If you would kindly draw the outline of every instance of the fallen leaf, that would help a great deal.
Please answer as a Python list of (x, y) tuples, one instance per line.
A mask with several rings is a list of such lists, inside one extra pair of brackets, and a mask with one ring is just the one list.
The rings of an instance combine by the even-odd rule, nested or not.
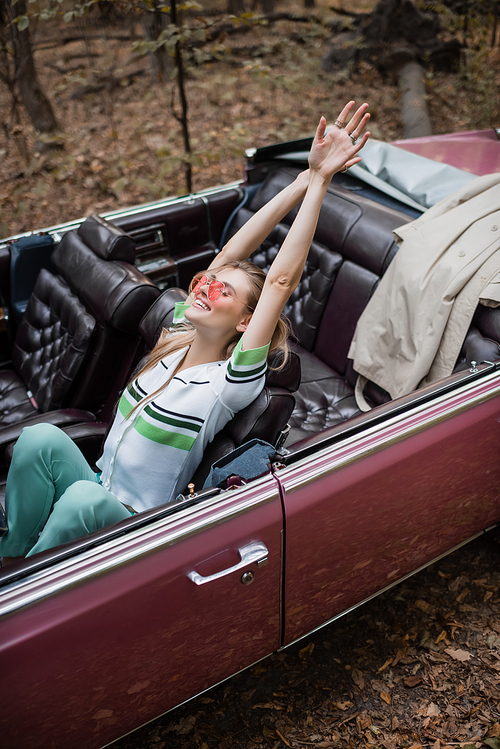
[(446, 648), (444, 652), (451, 656), (454, 660), (456, 660), (464, 662), (470, 660), (473, 655), (467, 651), (460, 649)]
[(285, 706), (280, 703), (276, 702), (267, 702), (263, 703), (259, 703), (252, 705), (252, 709), (270, 709), (283, 710)]
[(426, 715), (430, 717), (439, 716), (440, 712), (439, 708), (435, 703), (431, 702), (428, 707), (426, 713)]
[(391, 697), (389, 693), (385, 692), (381, 692), (380, 695), (381, 699), (388, 704), (391, 704)]
[(488, 736), (491, 737), (499, 737), (500, 735), (500, 723), (496, 722), (489, 728), (488, 732)]
[(250, 669), (250, 671), (254, 676), (258, 676), (263, 674), (267, 672), (267, 667), (261, 666), (263, 665), (258, 664)]
[(413, 675), (408, 677), (408, 678), (404, 680), (404, 685), (410, 688), (412, 688), (419, 684), (424, 680), (421, 676)]
[(311, 655), (315, 647), (313, 642), (310, 642), (308, 645), (299, 651), (299, 657), (303, 660)]
[(418, 599), (415, 603), (416, 608), (417, 608), (425, 613), (430, 613), (433, 611), (433, 607), (427, 602), (421, 599)]
[(500, 749), (500, 739), (498, 738), (488, 738), (483, 740), (484, 744), (492, 749)]
[(348, 710), (352, 705), (353, 703), (350, 701), (343, 701), (339, 702), (332, 702), (331, 704), (331, 708), (339, 710), (344, 711)]
[(391, 658), (390, 656), (378, 670), (379, 673), (386, 669), (388, 666), (392, 664), (393, 660), (392, 656)]
[(363, 689), (365, 684), (364, 679), (363, 673), (358, 669), (353, 669), (351, 675), (354, 682), (360, 689)]
[(364, 712), (357, 716), (356, 721), (357, 726), (359, 731), (362, 731), (367, 728), (371, 725), (372, 721), (371, 717), (365, 712)]
[(461, 603), (467, 596), (470, 592), (470, 589), (466, 587), (461, 592), (456, 598), (456, 602)]

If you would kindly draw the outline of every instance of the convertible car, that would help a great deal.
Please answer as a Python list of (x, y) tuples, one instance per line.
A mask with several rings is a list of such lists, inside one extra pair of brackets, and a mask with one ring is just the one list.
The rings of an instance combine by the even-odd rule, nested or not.
[[(0, 743), (7, 749), (46, 747), (101, 747), (331, 621), (493, 527), (500, 521), (500, 309), (478, 305), (451, 376), (396, 399), (369, 382), (364, 393), (372, 408), (361, 413), (355, 399), (356, 374), (347, 355), (358, 319), (398, 249), (391, 232), (478, 175), (500, 170), (500, 142), (493, 130), (390, 145), (371, 143), (361, 165), (334, 178), (326, 197), (305, 271), (287, 309), (296, 337), (291, 365), (282, 372), (269, 371), (264, 392), (214, 439), (190, 485), (176, 501), (0, 570)], [(224, 241), (303, 168), (308, 140), (249, 151), (244, 181), (191, 195), (76, 221), (0, 242), (0, 289), (3, 305), (0, 383), (0, 470), (3, 487), (13, 445), (24, 426), (40, 422), (57, 423), (75, 439), (90, 461), (96, 461), (119, 391), (170, 316), (194, 272), (205, 268)], [(253, 256), (264, 269), (270, 264), (293, 219), (289, 214)], [(249, 443), (268, 450), (263, 458), (237, 463)]]

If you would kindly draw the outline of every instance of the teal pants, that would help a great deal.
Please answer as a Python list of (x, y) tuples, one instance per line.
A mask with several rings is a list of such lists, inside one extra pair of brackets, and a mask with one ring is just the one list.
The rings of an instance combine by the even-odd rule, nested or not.
[(10, 557), (29, 556), (69, 541), (130, 517), (130, 512), (111, 494), (99, 484), (97, 477), (74, 442), (59, 428), (49, 424), (39, 424), (31, 427), (24, 428), (15, 446), (6, 484), (6, 509), (8, 532), (0, 538), (0, 556)]

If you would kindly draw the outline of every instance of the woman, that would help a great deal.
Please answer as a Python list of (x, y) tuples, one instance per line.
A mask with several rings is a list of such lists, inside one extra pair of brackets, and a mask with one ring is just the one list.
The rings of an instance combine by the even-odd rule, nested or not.
[[(322, 116), (309, 155), (309, 167), (247, 222), (215, 258), (207, 271), (194, 279), (188, 299), (176, 308), (174, 330), (164, 334), (153, 350), (146, 365), (124, 391), (99, 464), (100, 475), (93, 472), (74, 443), (61, 430), (49, 424), (24, 429), (16, 445), (6, 487), (8, 532), (0, 540), (0, 554), (8, 558), (29, 556), (171, 500), (186, 486), (202, 457), (205, 446), (238, 410), (242, 409), (255, 399), (263, 387), (268, 352), (283, 346), (284, 330), (280, 317), (285, 304), (299, 282), (316, 227), (321, 205), (333, 174), (362, 160), (356, 155), (370, 136), (363, 132), (370, 118), (364, 103), (346, 123), (354, 101), (345, 106), (333, 128), (326, 134), (326, 121)], [(267, 275), (247, 260), (281, 219), (302, 199), (302, 205)]]

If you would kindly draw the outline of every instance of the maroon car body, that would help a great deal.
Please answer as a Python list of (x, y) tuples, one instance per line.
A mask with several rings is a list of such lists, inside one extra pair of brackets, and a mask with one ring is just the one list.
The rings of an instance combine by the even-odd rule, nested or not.
[[(45, 747), (101, 747), (282, 647), (289, 645), (500, 522), (500, 464), (497, 457), (500, 433), (500, 360), (460, 370), (445, 380), (287, 445), (290, 452), (267, 473), (233, 491), (205, 491), (170, 508), (160, 508), (90, 540), (3, 571), (0, 577), (1, 744), (10, 749)], [(200, 199), (196, 196), (149, 207), (157, 218), (160, 211), (193, 223)], [(223, 211), (230, 214), (240, 197), (228, 197), (242, 187), (233, 185), (214, 192), (217, 205), (229, 200)], [(149, 208), (111, 216), (123, 226), (134, 228)], [(486, 138), (500, 171), (500, 143)], [(442, 138), (423, 143), (440, 159)], [(283, 163), (262, 158), (268, 173)], [(470, 142), (485, 143), (479, 134)], [(212, 199), (207, 191), (200, 202)]]

